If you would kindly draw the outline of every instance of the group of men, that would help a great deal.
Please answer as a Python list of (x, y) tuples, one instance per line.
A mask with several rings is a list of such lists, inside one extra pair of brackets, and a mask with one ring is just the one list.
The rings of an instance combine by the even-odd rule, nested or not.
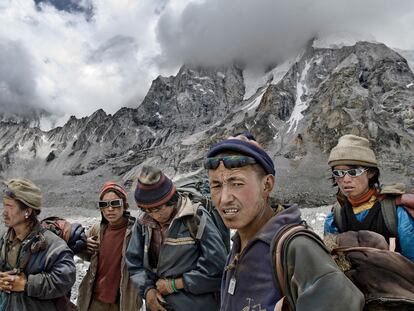
[[(105, 183), (100, 192), (98, 205), (102, 215), (101, 221), (87, 231), (87, 248), (78, 255), (91, 262), (79, 288), (77, 306), (78, 310), (140, 310), (145, 299), (145, 307), (152, 311), (177, 310), (223, 311), (274, 310), (288, 308), (296, 310), (362, 310), (364, 306), (364, 295), (339, 268), (330, 253), (321, 241), (307, 234), (298, 235), (290, 240), (284, 256), (284, 285), (277, 281), (282, 272), (276, 268), (275, 258), (277, 235), (287, 227), (303, 224), (298, 205), (270, 206), (270, 195), (275, 184), (275, 168), (272, 159), (251, 134), (243, 134), (223, 140), (210, 148), (203, 163), (209, 178), (211, 199), (226, 227), (235, 231), (229, 254), (222, 235), (210, 212), (187, 193), (176, 188), (172, 180), (156, 167), (144, 166), (139, 174), (134, 195), (137, 206), (142, 212), (137, 220), (128, 213), (127, 193), (121, 185), (111, 182)], [(0, 310), (57, 310), (70, 309), (69, 294), (75, 280), (75, 267), (72, 253), (64, 241), (40, 226), (37, 217), (41, 209), (41, 191), (31, 181), (17, 179), (7, 182), (3, 195), (3, 218), (8, 230), (0, 240)], [(333, 211), (326, 219), (325, 232), (339, 235), (347, 231), (371, 230), (387, 238), (393, 235), (385, 226), (380, 204), (379, 172), (376, 158), (366, 138), (345, 134), (331, 152), (329, 160), (334, 185), (338, 185), (338, 213)], [(414, 261), (414, 217), (401, 202), (397, 207), (398, 227), (398, 251), (409, 260)], [(289, 304), (283, 303), (283, 296), (288, 296)], [(342, 215), (340, 222), (336, 214)]]

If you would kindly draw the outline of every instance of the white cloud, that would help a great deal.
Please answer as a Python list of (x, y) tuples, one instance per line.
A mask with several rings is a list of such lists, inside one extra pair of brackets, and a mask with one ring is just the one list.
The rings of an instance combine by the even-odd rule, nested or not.
[[(71, 115), (82, 116), (89, 115), (100, 107), (112, 114), (124, 105), (136, 107), (144, 97), (152, 81), (159, 74), (168, 75), (174, 73), (183, 62), (193, 61), (209, 63), (226, 62), (236, 59), (259, 65), (278, 62), (292, 56), (313, 36), (328, 35), (333, 32), (351, 32), (373, 37), (393, 47), (414, 50), (414, 5), (414, 1), (356, 0), (290, 0), (238, 0), (88, 0), (76, 1), (93, 7), (93, 16), (86, 19), (85, 14), (61, 11), (44, 3), (38, 9), (32, 1), (14, 0), (3, 0), (0, 4), (0, 43), (9, 45), (8, 53), (0, 48), (0, 59), (14, 66), (2, 66), (2, 71), (16, 69), (20, 73), (18, 82), (9, 79), (7, 74), (0, 75), (0, 86), (16, 84), (15, 90), (23, 90), (18, 102), (32, 106), (46, 108), (56, 116), (61, 124)], [(12, 99), (13, 86), (0, 94), (0, 109), (17, 104)]]
[[(35, 84), (31, 96), (37, 100), (37, 106), (44, 107), (56, 115), (62, 117), (59, 123), (65, 122), (69, 115), (83, 116), (93, 113), (96, 109), (101, 108), (110, 113), (114, 113), (121, 107), (127, 105), (136, 106), (138, 101), (144, 97), (152, 81), (158, 74), (159, 69), (153, 59), (159, 52), (154, 29), (163, 1), (138, 1), (101, 0), (93, 2), (94, 14), (91, 20), (87, 21), (82, 13), (75, 14), (57, 10), (53, 6), (43, 4), (40, 11), (31, 1), (7, 1), (0, 8), (0, 39), (20, 47), (21, 52), (31, 56), (33, 73), (27, 77), (22, 76), (21, 82)], [(19, 65), (21, 61), (17, 54), (11, 57), (0, 51), (3, 56), (9, 58), (11, 63)], [(32, 101), (25, 104), (33, 105)]]
[(414, 2), (401, 0), (392, 1), (382, 0), (329, 0), (293, 0), (289, 1), (279, 0), (240, 0), (236, 2), (231, 0), (207, 0), (198, 4), (191, 3), (180, 12), (174, 11), (166, 11), (159, 21), (158, 36), (165, 59), (176, 62), (191, 61), (213, 63), (230, 61), (235, 58), (250, 63), (273, 63), (285, 59), (298, 51), (310, 38), (335, 32), (345, 32), (360, 33), (371, 39), (372, 35), (378, 40), (394, 47), (414, 49), (414, 37), (411, 32), (414, 27)]

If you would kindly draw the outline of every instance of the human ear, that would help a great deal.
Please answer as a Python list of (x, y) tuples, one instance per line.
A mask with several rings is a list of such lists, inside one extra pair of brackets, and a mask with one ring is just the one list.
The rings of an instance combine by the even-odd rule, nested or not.
[(272, 190), (275, 184), (275, 176), (269, 174), (264, 177), (263, 188), (264, 192), (267, 194), (269, 194)]

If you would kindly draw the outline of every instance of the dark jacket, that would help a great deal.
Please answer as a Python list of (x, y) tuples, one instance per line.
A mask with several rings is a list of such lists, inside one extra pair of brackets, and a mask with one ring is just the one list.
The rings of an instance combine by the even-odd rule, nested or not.
[(149, 263), (149, 253), (152, 230), (151, 226), (143, 225), (141, 217), (135, 224), (132, 237), (126, 255), (126, 260), (132, 281), (144, 298), (148, 290), (155, 287), (156, 281), (160, 278), (183, 277), (185, 289), (164, 297), (170, 310), (183, 311), (212, 311), (220, 309), (215, 294), (219, 291), (222, 273), (226, 256), (225, 246), (218, 231), (210, 217), (206, 217), (207, 221), (202, 237), (199, 241), (195, 241), (191, 236), (184, 219), (195, 215), (198, 206), (193, 204), (187, 196), (182, 196), (177, 204), (178, 212), (169, 226), (168, 235), (161, 248), (157, 267), (151, 267)]
[[(1, 299), (5, 310), (34, 311), (57, 310), (54, 299), (68, 295), (75, 281), (76, 271), (72, 252), (67, 245), (66, 242), (48, 230), (44, 229), (39, 225), (36, 225), (31, 232), (22, 243), (21, 250), (17, 262), (17, 268), (28, 258), (27, 265), (22, 269), (27, 278), (26, 290), (20, 293), (13, 292), (9, 294), (2, 292)], [(10, 270), (5, 260), (6, 256), (6, 245), (11, 229), (0, 239), (0, 263), (2, 271)], [(28, 253), (31, 248), (33, 252), (29, 257)]]
[[(142, 305), (142, 301), (136, 289), (130, 280), (129, 275), (125, 261), (125, 253), (131, 237), (131, 232), (135, 219), (134, 217), (129, 217), (128, 221), (128, 226), (126, 231), (122, 249), (121, 272), (121, 278), (119, 286), (120, 288), (120, 311), (132, 311), (139, 310)], [(79, 311), (87, 311), (93, 298), (94, 285), (99, 265), (98, 258), (98, 253), (91, 254), (80, 253), (80, 257), (91, 262), (88, 270), (79, 287), (79, 291), (77, 303)], [(98, 236), (98, 240), (101, 242), (104, 233), (107, 227), (107, 223), (95, 223), (87, 233), (87, 237)]]
[[(297, 224), (301, 222), (300, 211), (297, 206), (293, 205), (270, 219), (266, 224), (246, 246), (242, 253), (235, 258), (240, 249), (240, 240), (237, 232), (233, 239), (233, 246), (228, 258), (226, 270), (223, 276), (221, 295), (222, 301), (221, 310), (225, 311), (256, 310), (267, 310), (273, 311), (276, 303), (281, 297), (281, 292), (277, 284), (273, 268), (272, 241), (282, 227), (289, 224)], [(316, 241), (304, 236), (298, 236), (291, 241), (287, 250), (287, 262), (288, 276), (290, 287), (297, 311), (330, 310), (363, 310), (364, 296), (339, 269), (327, 251), (319, 245)]]
[[(397, 220), (398, 240), (399, 250), (401, 254), (409, 259), (414, 262), (414, 219), (409, 213), (405, 207), (401, 205), (397, 205)], [(326, 234), (330, 233), (334, 234), (341, 233), (335, 221), (335, 217), (332, 211), (325, 219), (324, 229), (324, 233)], [(361, 223), (366, 219), (372, 209), (355, 214), (355, 220)], [(347, 208), (351, 209), (351, 213), (353, 208), (349, 205), (348, 201), (345, 206), (341, 207), (342, 209)], [(381, 217), (381, 221), (384, 222), (382, 218), (382, 213), (376, 214)], [(371, 230), (381, 234), (383, 233), (375, 230)], [(378, 203), (374, 207), (378, 208)]]

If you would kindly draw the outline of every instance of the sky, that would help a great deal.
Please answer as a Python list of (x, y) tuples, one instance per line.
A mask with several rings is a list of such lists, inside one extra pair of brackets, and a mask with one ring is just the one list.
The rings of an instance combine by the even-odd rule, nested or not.
[(311, 38), (321, 38), (339, 33), (346, 33), (384, 43), (391, 47), (406, 50), (414, 50), (414, 1), (400, 0), (389, 1), (383, 0), (217, 0), (0, 0), (0, 113), (30, 113), (32, 107), (49, 111), (51, 123), (45, 126), (63, 125), (71, 115), (81, 117), (89, 115), (100, 108), (112, 114), (123, 106), (137, 107), (146, 95), (153, 79), (160, 75), (166, 76), (175, 75), (183, 62), (210, 65), (231, 63), (235, 60), (259, 68), (267, 68), (297, 54)]

